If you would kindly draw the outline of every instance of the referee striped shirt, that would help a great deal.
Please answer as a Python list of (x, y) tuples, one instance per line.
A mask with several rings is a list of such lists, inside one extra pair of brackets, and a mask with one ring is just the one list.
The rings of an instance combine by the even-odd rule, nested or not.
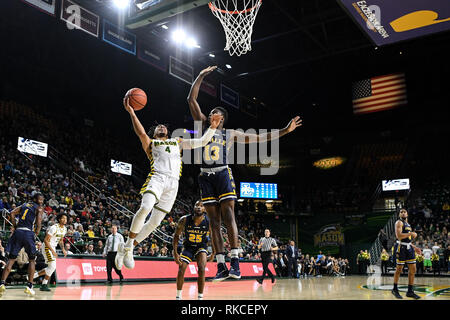
[(277, 246), (276, 240), (274, 238), (270, 237), (264, 237), (259, 240), (259, 245), (261, 245), (261, 251), (264, 252), (271, 251), (271, 248)]

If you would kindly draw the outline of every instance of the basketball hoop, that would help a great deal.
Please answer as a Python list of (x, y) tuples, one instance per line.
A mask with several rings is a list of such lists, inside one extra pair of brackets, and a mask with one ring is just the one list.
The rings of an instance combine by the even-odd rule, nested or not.
[[(224, 28), (226, 39), (226, 45), (224, 49), (229, 52), (231, 57), (234, 53), (238, 56), (245, 54), (249, 51), (251, 51), (251, 39), (254, 23), (259, 9), (262, 3), (262, 0), (217, 0), (209, 3), (209, 7), (216, 18), (218, 18)], [(238, 8), (238, 3), (243, 6), (242, 8)]]

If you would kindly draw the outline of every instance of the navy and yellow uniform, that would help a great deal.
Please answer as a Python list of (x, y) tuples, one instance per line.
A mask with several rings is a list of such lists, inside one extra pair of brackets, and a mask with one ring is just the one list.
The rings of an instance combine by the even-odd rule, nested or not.
[(204, 252), (208, 255), (207, 246), (209, 235), (209, 221), (208, 217), (204, 214), (204, 218), (201, 223), (197, 226), (194, 222), (194, 217), (192, 214), (186, 216), (184, 231), (184, 235), (183, 250), (180, 256), (180, 259), (188, 264), (193, 261), (193, 260), (199, 253)]
[(237, 199), (235, 184), (231, 170), (228, 166), (227, 151), (227, 134), (225, 129), (221, 130), (217, 130), (211, 140), (206, 146), (202, 148), (203, 159), (201, 167), (201, 172), (198, 179), (201, 193), (201, 199), (204, 204), (213, 204), (228, 199)]
[(26, 203), (21, 206), (21, 210), (18, 216), (18, 221), (16, 225), (16, 229), (9, 240), (7, 245), (6, 250), (9, 254), (9, 259), (16, 259), (20, 250), (24, 248), (30, 260), (34, 260), (37, 250), (35, 244), (35, 240), (34, 225), (39, 205), (32, 203)]
[[(399, 240), (395, 243), (394, 250), (396, 258), (396, 264), (400, 265), (409, 264), (416, 264), (416, 258), (414, 249), (411, 245), (411, 236), (401, 240)], [(406, 222), (402, 221), (403, 225), (402, 229), (402, 233), (412, 232), (411, 226)], [(402, 242), (400, 243), (397, 242)]]

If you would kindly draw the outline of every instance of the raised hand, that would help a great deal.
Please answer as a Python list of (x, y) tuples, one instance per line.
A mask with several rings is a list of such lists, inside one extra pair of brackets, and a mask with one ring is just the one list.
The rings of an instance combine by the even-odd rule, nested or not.
[(208, 67), (202, 70), (199, 75), (201, 76), (205, 76), (209, 74), (215, 70), (216, 68), (217, 70), (217, 66), (208, 66)]
[(134, 110), (129, 104), (129, 98), (125, 96), (124, 100), (123, 98), (123, 102), (124, 108), (125, 108), (127, 112), (132, 113), (134, 112)]
[(298, 116), (294, 117), (289, 123), (287, 127), (289, 133), (295, 130), (296, 128), (301, 126), (302, 124), (302, 119)]

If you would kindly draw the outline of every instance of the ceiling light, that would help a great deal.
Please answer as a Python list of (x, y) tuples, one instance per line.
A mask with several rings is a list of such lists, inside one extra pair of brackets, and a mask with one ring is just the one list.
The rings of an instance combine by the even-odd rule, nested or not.
[(118, 8), (120, 9), (124, 9), (124, 8), (128, 7), (129, 3), (129, 0), (113, 0), (114, 5)]
[(226, 67), (229, 69), (233, 68), (230, 66), (232, 65), (227, 64), (226, 63)]
[(210, 52), (209, 57), (214, 58), (215, 56), (215, 55), (211, 53)]
[(164, 25), (161, 26), (161, 27), (166, 30), (168, 29), (168, 26)]
[(179, 29), (179, 30), (174, 31), (172, 34), (172, 39), (176, 42), (180, 43), (184, 41), (186, 37), (186, 35), (184, 31)]

